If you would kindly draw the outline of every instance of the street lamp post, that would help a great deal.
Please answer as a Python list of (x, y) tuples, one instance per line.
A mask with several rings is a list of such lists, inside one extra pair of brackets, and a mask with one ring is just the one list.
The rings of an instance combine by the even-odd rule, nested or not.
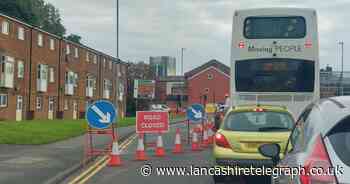
[(119, 62), (119, 0), (116, 0), (116, 56)]
[[(184, 76), (184, 56), (183, 58), (184, 54), (185, 48), (181, 48), (181, 76)], [(184, 91), (182, 89), (182, 94), (180, 94), (180, 103), (181, 109), (183, 107), (182, 100), (182, 96), (184, 95)]]
[(340, 80), (340, 84), (342, 91), (343, 94), (343, 81), (344, 65), (344, 43), (345, 42), (341, 41), (339, 43), (341, 47), (341, 69)]

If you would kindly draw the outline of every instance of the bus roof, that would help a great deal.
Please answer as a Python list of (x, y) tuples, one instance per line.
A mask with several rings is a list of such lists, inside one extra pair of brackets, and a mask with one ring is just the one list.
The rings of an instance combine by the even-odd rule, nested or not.
[(298, 14), (303, 13), (308, 14), (308, 13), (312, 14), (316, 14), (316, 10), (311, 8), (298, 8), (292, 7), (294, 8), (280, 7), (273, 7), (269, 8), (258, 8), (244, 9), (240, 9), (235, 11), (235, 15), (247, 14), (250, 15), (254, 14), (259, 15), (273, 15), (284, 14), (282, 15), (289, 14)]

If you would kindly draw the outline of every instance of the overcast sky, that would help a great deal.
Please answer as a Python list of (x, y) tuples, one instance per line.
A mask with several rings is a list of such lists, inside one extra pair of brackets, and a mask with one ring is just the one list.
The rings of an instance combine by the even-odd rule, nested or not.
[[(180, 47), (186, 48), (184, 56), (184, 66), (187, 71), (204, 63), (211, 59), (217, 59), (225, 64), (229, 65), (232, 19), (234, 9), (265, 7), (279, 7), (283, 6), (315, 8), (318, 12), (319, 26), (321, 68), (329, 64), (335, 68), (340, 70), (340, 47), (337, 43), (342, 39), (345, 43), (345, 70), (350, 70), (350, 64), (346, 62), (349, 56), (346, 52), (350, 46), (350, 11), (350, 0), (233, 0), (120, 0), (120, 56), (122, 60), (137, 61), (149, 61), (149, 56), (167, 55), (176, 57), (180, 62)], [(114, 56), (116, 49), (115, 0), (47, 0), (59, 8), (65, 25), (69, 33), (75, 33), (83, 36), (83, 42), (89, 46)], [(178, 72), (180, 67), (178, 61)]]

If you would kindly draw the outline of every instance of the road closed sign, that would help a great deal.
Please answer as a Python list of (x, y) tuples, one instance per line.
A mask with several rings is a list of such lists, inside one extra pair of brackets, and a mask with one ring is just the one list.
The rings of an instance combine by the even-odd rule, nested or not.
[(161, 133), (168, 132), (169, 128), (169, 117), (168, 112), (162, 111), (137, 111), (136, 120), (136, 132), (139, 133)]

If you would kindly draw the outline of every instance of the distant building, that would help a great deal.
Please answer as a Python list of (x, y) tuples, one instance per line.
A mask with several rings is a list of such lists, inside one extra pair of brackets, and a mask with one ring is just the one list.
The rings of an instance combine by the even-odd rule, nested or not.
[(165, 56), (158, 56), (156, 57), (150, 57), (150, 65), (152, 69), (152, 70), (155, 74), (155, 77), (160, 77), (175, 76), (176, 74), (176, 59), (175, 57)]
[(171, 76), (167, 77), (161, 77), (157, 78), (156, 83), (156, 102), (168, 105), (172, 110), (177, 110), (175, 109), (183, 108), (187, 106), (187, 93), (186, 82), (184, 76)]
[(230, 80), (230, 68), (224, 64), (216, 60), (212, 60), (208, 62), (186, 73), (185, 72), (185, 77), (187, 85), (188, 104), (201, 103), (201, 104), (214, 103), (225, 103), (225, 95), (229, 94)]

